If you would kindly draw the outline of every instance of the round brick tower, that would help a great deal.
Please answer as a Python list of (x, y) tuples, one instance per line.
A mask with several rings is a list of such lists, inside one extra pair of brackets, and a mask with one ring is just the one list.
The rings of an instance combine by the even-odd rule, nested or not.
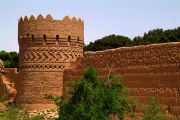
[(41, 15), (34, 17), (33, 15), (29, 17), (26, 16), (19, 19), (18, 28), (19, 55), (19, 67), (18, 71), (19, 71), (20, 78), (18, 83), (16, 100), (17, 104), (21, 107), (27, 106), (29, 110), (37, 109), (37, 110), (56, 107), (53, 103), (44, 99), (45, 94), (58, 95), (62, 95), (63, 83), (63, 71), (70, 68), (70, 63), (77, 60), (78, 57), (83, 57), (84, 32), (84, 22), (80, 19), (65, 17), (61, 20), (53, 20), (52, 16), (48, 14), (45, 18)]

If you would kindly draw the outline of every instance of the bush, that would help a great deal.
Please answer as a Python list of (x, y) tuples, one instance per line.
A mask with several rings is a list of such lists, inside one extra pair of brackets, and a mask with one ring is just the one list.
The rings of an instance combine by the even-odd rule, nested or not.
[(1, 110), (0, 111), (0, 120), (20, 120), (19, 111), (17, 108), (12, 108), (5, 111)]
[(15, 107), (12, 107), (7, 110), (5, 110), (5, 111), (0, 109), (0, 120), (44, 120), (44, 116), (42, 115), (37, 115), (33, 117), (29, 117), (29, 115), (26, 111), (25, 115), (21, 115), (24, 113), (20, 113), (19, 109)]
[(113, 118), (111, 117), (116, 117), (122, 120), (124, 119), (126, 113), (128, 113), (132, 112), (132, 108), (133, 106), (130, 102), (128, 89), (125, 88), (121, 83), (121, 79), (118, 77), (112, 77), (114, 78), (103, 80), (105, 81), (98, 80), (96, 71), (92, 68), (88, 68), (88, 69), (80, 80), (74, 83), (73, 88), (74, 89), (70, 91), (70, 96), (68, 100), (61, 103), (58, 110), (59, 112), (59, 116), (58, 120), (109, 120)]

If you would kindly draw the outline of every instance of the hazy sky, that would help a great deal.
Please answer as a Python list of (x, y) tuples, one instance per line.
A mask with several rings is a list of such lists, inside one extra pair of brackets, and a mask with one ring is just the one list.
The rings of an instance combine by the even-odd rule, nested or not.
[(0, 50), (13, 51), (18, 51), (17, 28), (19, 16), (32, 15), (37, 15), (41, 14), (45, 16), (50, 13), (56, 19), (62, 19), (65, 15), (71, 16), (75, 16), (80, 17), (84, 20), (85, 24), (85, 42), (86, 44), (97, 39), (105, 36), (111, 34), (115, 34), (124, 35), (132, 38), (138, 35), (143, 35), (143, 33), (156, 28), (171, 29), (180, 26), (180, 0), (0, 0)]

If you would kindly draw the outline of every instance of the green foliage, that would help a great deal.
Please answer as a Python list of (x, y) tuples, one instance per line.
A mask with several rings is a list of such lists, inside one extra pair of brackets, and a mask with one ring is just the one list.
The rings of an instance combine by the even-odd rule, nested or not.
[(2, 95), (4, 96), (0, 96), (0, 101), (4, 102), (8, 100), (9, 98), (9, 96), (7, 95)]
[(132, 110), (133, 105), (132, 105), (128, 96), (129, 94), (128, 89), (127, 89), (121, 84), (121, 80), (119, 77), (115, 77), (110, 79), (103, 80), (105, 81), (98, 80), (96, 71), (92, 68), (89, 68), (84, 74), (84, 76), (78, 81), (74, 83), (74, 86), (72, 91), (70, 91), (70, 96), (68, 100), (67, 101), (63, 101), (59, 106), (59, 116), (58, 120), (110, 120), (112, 117), (117, 116), (120, 120), (124, 120), (125, 114), (131, 112)]
[(102, 50), (115, 48), (120, 47), (134, 46), (143, 45), (154, 44), (158, 43), (175, 42), (180, 42), (180, 27), (178, 27), (178, 28), (170, 30), (157, 29), (151, 30), (143, 35), (144, 36), (138, 36), (131, 39), (127, 37), (118, 35), (110, 35), (97, 40), (93, 42), (90, 42), (90, 44), (84, 46), (84, 51), (98, 51)]
[(14, 52), (10, 52), (0, 51), (0, 58), (3, 62), (5, 67), (8, 68), (14, 68), (18, 67), (18, 53)]
[(148, 105), (144, 108), (143, 115), (143, 116), (142, 120), (166, 120), (167, 118), (166, 114), (164, 113), (166, 112), (163, 112), (159, 102), (158, 101), (156, 97), (151, 97)]
[[(26, 120), (44, 120), (44, 116), (42, 115), (37, 115), (33, 117), (28, 117), (28, 119)], [(24, 120), (25, 120), (25, 119), (24, 118)]]
[(30, 117), (28, 111), (26, 109), (24, 110), (19, 114), (20, 118), (20, 120), (44, 120), (44, 115), (41, 115), (39, 114), (32, 117)]
[(19, 109), (13, 105), (7, 110), (1, 110), (0, 108), (0, 120), (44, 120), (44, 116), (42, 115), (37, 115), (33, 117), (29, 117), (29, 115), (27, 111), (24, 111), (20, 113)]
[(4, 111), (0, 109), (0, 120), (3, 118), (4, 118), (5, 114), (5, 111)]
[(178, 27), (178, 28), (170, 30), (157, 29), (151, 30), (147, 33), (144, 33), (144, 36), (142, 37), (139, 36), (134, 38), (132, 41), (132, 45), (143, 45), (152, 44), (159, 43), (174, 42), (180, 42), (180, 27)]
[(90, 42), (90, 44), (85, 46), (84, 49), (84, 51), (98, 51), (102, 50), (115, 48), (119, 47), (130, 46), (131, 42), (130, 38), (118, 35), (108, 35), (110, 36), (106, 36), (101, 39), (99, 39), (93, 42)]
[(11, 55), (13, 62), (12, 61), (12, 66), (11, 67), (13, 68), (17, 68), (18, 66), (18, 53), (16, 52), (9, 52), (10, 56)]
[(45, 94), (45, 97), (44, 98), (48, 100), (54, 101), (56, 105), (60, 105), (62, 101), (63, 97), (61, 96), (54, 96), (49, 94)]
[(0, 111), (0, 120), (20, 120), (19, 114), (19, 110), (16, 108), (12, 108), (5, 111), (1, 110)]

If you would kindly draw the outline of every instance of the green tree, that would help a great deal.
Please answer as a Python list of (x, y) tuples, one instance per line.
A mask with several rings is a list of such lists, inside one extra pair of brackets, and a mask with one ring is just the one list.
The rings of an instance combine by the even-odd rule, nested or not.
[(92, 68), (89, 68), (84, 74), (82, 78), (78, 81), (74, 83), (72, 92), (71, 90), (70, 92), (70, 96), (67, 100), (63, 100), (63, 102), (59, 104), (59, 116), (58, 120), (109, 120), (113, 117), (117, 117), (121, 120), (123, 120), (125, 116), (125, 114), (131, 112), (132, 110), (132, 103), (130, 102), (128, 90), (122, 85), (120, 79), (116, 77), (116, 78), (107, 79), (103, 81), (99, 80), (98, 80), (96, 71)]
[(0, 58), (3, 62), (5, 67), (8, 68), (14, 68), (18, 67), (18, 53), (16, 52), (12, 52), (0, 51)]
[(10, 56), (11, 54), (12, 60), (12, 66), (13, 68), (17, 68), (18, 66), (18, 59), (19, 61), (18, 57), (18, 53), (16, 52), (9, 52)]
[(151, 30), (146, 33), (143, 33), (145, 34), (141, 37), (138, 37), (140, 36), (134, 38), (133, 40), (132, 38), (132, 44), (135, 45), (143, 45), (152, 44), (161, 43), (172, 42), (176, 42), (180, 41), (180, 29), (178, 26), (178, 28), (170, 30), (157, 29)]
[(138, 36), (131, 39), (125, 36), (117, 35), (112, 35), (106, 36), (100, 39), (93, 41), (95, 42), (90, 42), (89, 44), (84, 46), (84, 51), (100, 51), (102, 50), (115, 48), (122, 47), (128, 47), (142, 45), (155, 44), (159, 43), (174, 42), (180, 42), (180, 27), (177, 28), (169, 30), (164, 30), (160, 28), (152, 30), (149, 31), (142, 36)]
[(90, 42), (90, 44), (85, 46), (84, 49), (84, 51), (98, 51), (102, 50), (115, 48), (120, 47), (130, 46), (131, 45), (131, 41), (130, 38), (124, 36), (116, 35), (108, 35), (110, 36), (106, 36), (101, 39), (99, 39), (93, 42)]

